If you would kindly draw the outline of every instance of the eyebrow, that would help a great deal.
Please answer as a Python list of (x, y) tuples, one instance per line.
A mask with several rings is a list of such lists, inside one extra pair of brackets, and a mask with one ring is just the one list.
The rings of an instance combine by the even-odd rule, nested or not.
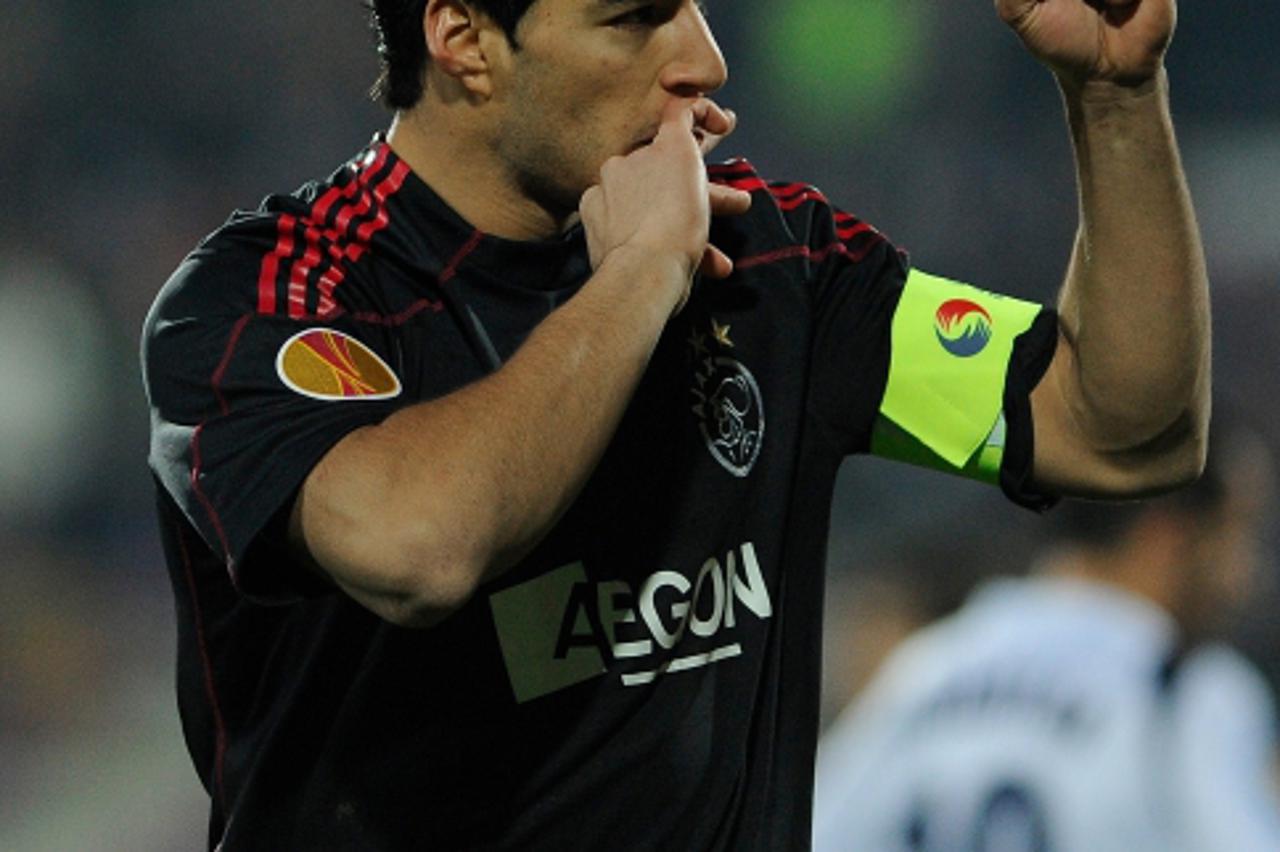
[[(639, 5), (643, 4), (644, 0), (596, 0), (597, 5), (603, 8), (613, 8), (630, 5)], [(705, 15), (709, 12), (707, 0), (696, 0), (695, 4), (701, 12)]]

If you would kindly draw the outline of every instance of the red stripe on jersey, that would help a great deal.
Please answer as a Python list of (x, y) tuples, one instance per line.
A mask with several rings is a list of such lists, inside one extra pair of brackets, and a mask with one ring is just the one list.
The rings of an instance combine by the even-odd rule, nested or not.
[(211, 389), (219, 406), (221, 414), (225, 416), (229, 414), (229, 406), (222, 393), (221, 384), (229, 368), (230, 362), (243, 332), (253, 315), (247, 314), (240, 318), (233, 327), (223, 358), (218, 365), (210, 381)]
[[(324, 194), (314, 205), (304, 224), (305, 251), (300, 261), (295, 259), (291, 268), (287, 292), (289, 315), (296, 318), (302, 315), (305, 311), (306, 277), (310, 267), (320, 260), (319, 232), (316, 226), (324, 217), (342, 190), (334, 187)], [(358, 185), (358, 181), (351, 181), (346, 190), (353, 192)]]
[(223, 553), (223, 559), (229, 561), (230, 557), (229, 543), (217, 512), (211, 501), (205, 493), (200, 484), (202, 466), (201, 439), (203, 431), (208, 421), (199, 424), (193, 431), (191, 442), (192, 468), (190, 472), (190, 481), (192, 492), (205, 511), (210, 521)]
[(292, 255), (294, 248), (294, 230), (297, 223), (296, 217), (284, 213), (278, 220), (278, 237), (275, 249), (265, 257), (260, 270), (258, 312), (262, 314), (274, 314), (277, 306), (276, 281), (281, 259)]
[(367, 247), (373, 235), (386, 227), (389, 222), (389, 214), (385, 207), (386, 200), (400, 190), (407, 179), (411, 170), (407, 163), (398, 160), (390, 175), (374, 190), (375, 202), (378, 206), (378, 212), (374, 219), (361, 225), (357, 230), (357, 245), (353, 250), (357, 259)]
[[(294, 263), (288, 288), (290, 317), (300, 319), (306, 316), (307, 279), (322, 259), (322, 240), (330, 245), (330, 254), (337, 252), (340, 258), (341, 250), (337, 245), (350, 218), (351, 200), (359, 195), (367, 211), (370, 204), (368, 197), (368, 184), (371, 177), (383, 168), (390, 153), (390, 146), (382, 144), (374, 160), (361, 166), (354, 179), (342, 188), (332, 187), (316, 202), (308, 218), (305, 232), (307, 247), (302, 259)], [(335, 226), (322, 229), (332, 207), (340, 198), (345, 200), (338, 218), (344, 222), (344, 227)]]
[(752, 176), (725, 180), (716, 182), (731, 188), (749, 192), (767, 190), (781, 209), (787, 211), (796, 209), (805, 203), (811, 201), (829, 205), (829, 201), (823, 193), (810, 185), (798, 183), (786, 184), (771, 184), (757, 177)]
[(808, 184), (800, 183), (790, 183), (786, 184), (769, 184), (769, 191), (776, 198), (780, 200), (787, 200), (798, 194), (811, 192), (821, 195), (814, 187)]
[[(320, 230), (332, 207), (341, 199), (349, 201), (362, 189), (367, 188), (369, 177), (383, 168), (390, 153), (390, 146), (383, 145), (374, 159), (359, 168), (354, 179), (344, 187), (331, 187), (312, 206), (303, 222), (305, 250), (302, 257), (295, 260), (289, 271), (288, 299), (290, 316), (305, 314), (306, 280), (311, 270), (321, 259), (320, 239), (336, 241), (342, 232), (334, 228)], [(260, 270), (258, 312), (264, 314), (275, 314), (278, 308), (277, 288), (281, 263), (294, 256), (297, 245), (298, 216), (282, 214), (278, 222), (278, 235), (275, 247), (263, 260)], [(344, 229), (350, 217), (341, 224)]]
[[(346, 196), (347, 201), (340, 210), (333, 226), (322, 232), (321, 236), (328, 246), (329, 268), (321, 275), (317, 286), (320, 293), (317, 315), (329, 315), (333, 310), (331, 295), (333, 290), (346, 275), (340, 265), (349, 249), (340, 242), (354, 217), (367, 214), (380, 201), (371, 196), (368, 185), (373, 174), (380, 170), (390, 149), (384, 145), (376, 162), (369, 168), (362, 171), (349, 187), (351, 191)], [(359, 202), (353, 205), (351, 200), (359, 188)], [(299, 316), (306, 315), (304, 300)], [(305, 272), (304, 279), (312, 273), (309, 267)]]
[(802, 257), (806, 258), (812, 256), (812, 250), (807, 246), (797, 245), (746, 258), (734, 260), (734, 271), (739, 271), (770, 264), (793, 258)]
[(215, 748), (213, 772), (213, 795), (225, 819), (226, 807), (224, 769), (227, 746), (227, 732), (213, 675), (213, 664), (206, 637), (203, 612), (198, 593), (193, 565), (186, 539), (186, 528), (179, 522), (175, 531), (191, 601), (197, 648), (202, 663), (205, 692), (210, 705), (215, 731)]
[(882, 240), (878, 239), (869, 241), (864, 245), (855, 249), (843, 242), (837, 242), (818, 250), (812, 252), (810, 256), (811, 261), (820, 263), (833, 253), (843, 255), (849, 262), (856, 263), (864, 259)]
[(847, 241), (853, 237), (861, 234), (874, 232), (875, 229), (869, 224), (855, 221), (849, 226), (837, 229), (837, 235), (842, 240)]
[(482, 231), (476, 229), (468, 240), (458, 251), (438, 277), (438, 284), (445, 284), (455, 276), (461, 264), (479, 245), (484, 235)]
[(373, 218), (363, 224), (357, 229), (355, 241), (342, 247), (332, 243), (330, 250), (332, 263), (318, 281), (319, 299), (316, 314), (320, 317), (331, 317), (337, 310), (337, 304), (333, 297), (334, 290), (345, 280), (346, 272), (344, 261), (353, 263), (359, 260), (367, 249), (373, 236), (389, 225), (389, 214), (385, 205), (387, 199), (401, 189), (410, 172), (410, 167), (400, 160), (393, 168), (391, 173), (372, 190), (372, 199), (367, 191), (363, 193), (360, 204), (342, 211), (338, 218), (339, 230), (344, 232), (354, 217), (366, 214), (371, 207), (377, 211)]
[(720, 184), (735, 180), (747, 180), (758, 177), (752, 169), (748, 168), (733, 170), (717, 170), (712, 168), (708, 170), (708, 177), (711, 182)]
[(779, 198), (777, 202), (780, 209), (787, 211), (794, 210), (811, 201), (825, 205), (829, 205), (828, 199), (818, 190), (810, 187), (806, 188), (797, 195), (792, 195), (786, 198)]
[[(191, 446), (192, 467), (190, 473), (190, 481), (192, 492), (205, 511), (223, 552), (223, 557), (234, 577), (229, 541), (216, 508), (201, 486), (201, 475), (203, 464), (201, 448), (201, 439), (210, 417), (196, 426), (192, 433)], [(253, 315), (248, 313), (239, 319), (233, 327), (223, 357), (209, 381), (220, 415), (225, 416), (229, 414), (229, 404), (223, 395), (221, 385), (243, 332)]]
[(304, 229), (304, 235), (307, 247), (299, 264), (296, 260), (292, 267), (287, 289), (288, 307), (288, 313), (291, 318), (300, 318), (305, 315), (306, 283), (306, 277), (308, 266), (316, 264), (320, 257), (320, 251), (316, 241), (316, 232), (314, 226), (309, 226)]
[(733, 158), (722, 163), (709, 164), (707, 172), (716, 174), (725, 172), (746, 171), (754, 173), (754, 168), (746, 159), (740, 158)]
[(356, 322), (391, 327), (397, 327), (405, 324), (411, 319), (426, 310), (430, 310), (434, 313), (442, 313), (446, 307), (442, 301), (429, 299), (421, 299), (399, 313), (392, 315), (381, 314), (374, 312), (359, 312), (348, 315), (350, 319)]
[(794, 258), (803, 258), (816, 263), (822, 262), (833, 253), (843, 255), (852, 263), (860, 262), (882, 240), (876, 239), (856, 249), (851, 248), (843, 242), (835, 242), (820, 249), (815, 249), (801, 245), (787, 247), (758, 255), (737, 260), (733, 263), (735, 270), (744, 270), (775, 263)]

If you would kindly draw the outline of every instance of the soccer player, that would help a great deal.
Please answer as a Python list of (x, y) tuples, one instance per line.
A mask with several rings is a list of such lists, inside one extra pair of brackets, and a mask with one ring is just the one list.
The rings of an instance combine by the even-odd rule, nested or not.
[(1198, 475), (1208, 422), (1208, 284), (1171, 127), (1163, 55), (1173, 30), (1173, 1), (1002, 0), (997, 9), (1059, 78), (1077, 148), (1083, 219), (1059, 314), (916, 270), (874, 229), (805, 184), (767, 182), (745, 160), (705, 168), (702, 153), (734, 128), (734, 116), (707, 98), (725, 81), (725, 62), (694, 0), (375, 0), (392, 127), (327, 179), (234, 216), (184, 261), (159, 295), (144, 329), (144, 374), (153, 414), (151, 462), (180, 619), (179, 694), (188, 746), (212, 801), (209, 845), (221, 848), (594, 848), (775, 849), (807, 846), (818, 698), (822, 565), (834, 474), (844, 456), (871, 451), (1000, 484), (1013, 500), (1040, 507), (1062, 493), (1126, 494), (1171, 488)]
[(1219, 639), (1255, 586), (1263, 528), (1272, 518), (1270, 456), (1255, 437), (1215, 428), (1215, 448), (1203, 478), (1189, 488), (1158, 499), (1121, 504), (1072, 502), (1057, 509), (1058, 540), (1028, 578), (998, 580), (979, 587), (959, 612), (919, 632), (900, 646), (821, 740), (815, 795), (816, 850), (982, 850), (1086, 852), (1263, 852), (1280, 848), (1280, 805), (1274, 784), (1276, 715), (1270, 689), (1250, 663)]

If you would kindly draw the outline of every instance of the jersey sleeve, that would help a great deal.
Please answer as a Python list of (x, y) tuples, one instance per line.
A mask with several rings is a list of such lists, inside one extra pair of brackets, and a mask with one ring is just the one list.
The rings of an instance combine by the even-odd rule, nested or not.
[(842, 438), (845, 453), (864, 452), (999, 485), (1010, 499), (1029, 508), (1043, 509), (1055, 500), (1032, 487), (1033, 432), (1029, 397), (1050, 363), (1057, 343), (1056, 313), (1050, 309), (935, 276), (913, 267), (907, 257), (871, 226), (831, 205), (817, 189), (807, 188), (807, 201), (787, 214), (790, 227), (802, 238), (810, 258), (816, 316), (810, 409), (819, 421)]
[(293, 597), (324, 587), (285, 553), (286, 513), (305, 477), (326, 452), (351, 431), (384, 420), (400, 403), (402, 388), (397, 372), (397, 346), (389, 330), (339, 316), (320, 321), (260, 311), (253, 292), (261, 256), (249, 251), (205, 249), (188, 259), (165, 286), (147, 318), (143, 335), (143, 375), (153, 422), (149, 461), (157, 482), (205, 543), (226, 565), (239, 591), (262, 600)]

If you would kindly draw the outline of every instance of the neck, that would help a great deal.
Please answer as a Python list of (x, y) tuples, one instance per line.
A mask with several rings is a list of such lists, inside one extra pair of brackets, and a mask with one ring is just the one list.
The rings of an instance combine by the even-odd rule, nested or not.
[(1168, 613), (1177, 621), (1182, 622), (1179, 602), (1183, 592), (1183, 586), (1181, 574), (1160, 557), (1154, 558), (1132, 548), (1123, 547), (1113, 550), (1068, 549), (1058, 552), (1043, 560), (1039, 567), (1045, 574), (1086, 580), (1114, 587), (1146, 600)]
[(547, 239), (563, 232), (576, 221), (576, 214), (552, 210), (532, 198), (482, 134), (457, 127), (448, 120), (447, 110), (433, 110), (425, 103), (412, 110), (397, 113), (388, 135), (388, 142), (397, 155), (455, 211), (474, 227), (486, 233), (508, 239), (525, 241)]

